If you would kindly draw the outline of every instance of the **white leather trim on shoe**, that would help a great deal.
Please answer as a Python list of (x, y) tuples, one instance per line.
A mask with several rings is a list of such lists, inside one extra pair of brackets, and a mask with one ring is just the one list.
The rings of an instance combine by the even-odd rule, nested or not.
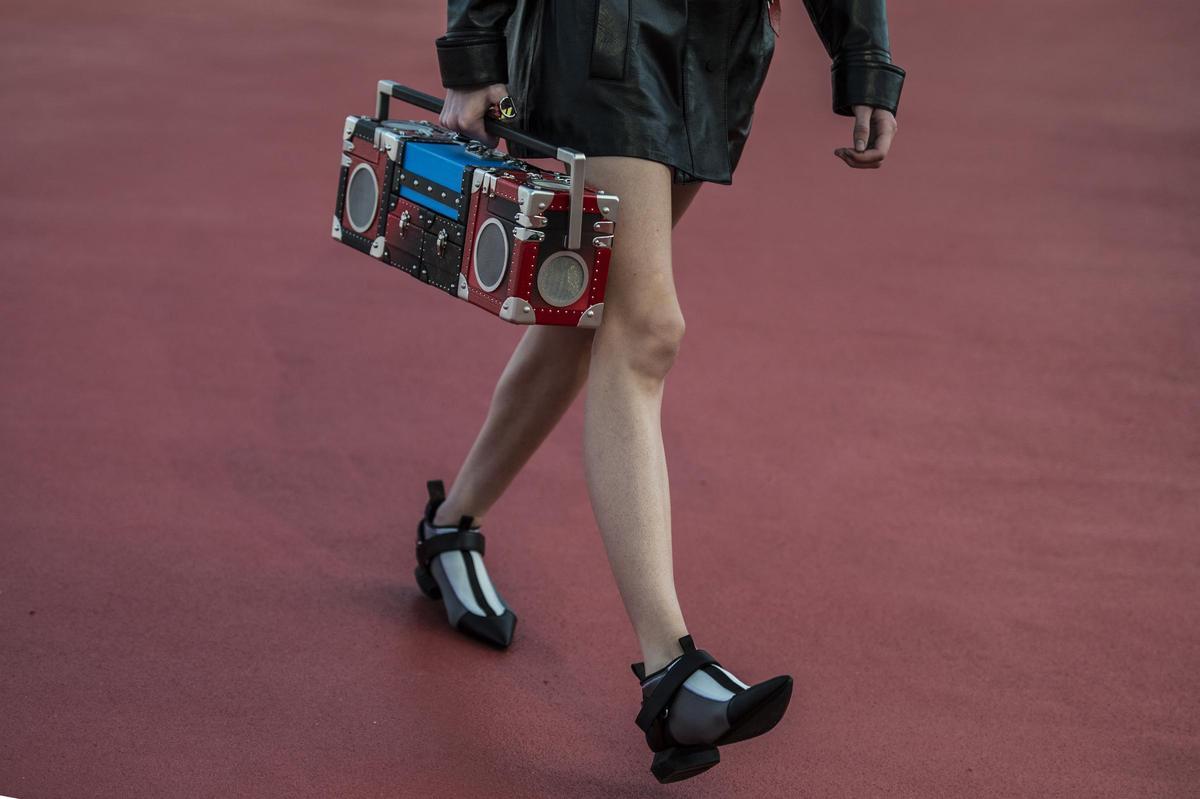
[(735, 694), (722, 686), (702, 670), (697, 670), (684, 681), (682, 688), (688, 689), (704, 698), (716, 701), (728, 701)]
[(483, 594), (493, 611), (498, 615), (502, 615), (506, 608), (497, 593), (479, 553), (472, 551), (470, 553), (474, 560), (476, 576)]
[(731, 679), (735, 683), (743, 688), (749, 688), (750, 686), (743, 682), (734, 675), (724, 668), (718, 665), (716, 667)]
[(463, 557), (466, 553), (462, 551), (451, 551), (437, 556), (456, 596), (460, 603), (470, 612), (484, 617), (487, 613), (479, 606), (474, 597), (466, 570), (466, 563)]

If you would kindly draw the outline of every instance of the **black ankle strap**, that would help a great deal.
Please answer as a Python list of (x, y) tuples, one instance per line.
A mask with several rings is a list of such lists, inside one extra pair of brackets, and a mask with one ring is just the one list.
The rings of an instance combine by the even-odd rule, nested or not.
[(431, 500), (443, 500), (445, 497), (445, 490), (443, 481), (439, 479), (427, 481), (427, 491)]
[[(678, 639), (683, 652), (693, 651), (696, 649), (691, 635), (688, 634)], [(630, 664), (632, 670), (636, 677), (641, 681), (645, 681), (646, 677), (644, 662), (637, 662)]]
[(655, 721), (667, 707), (675, 693), (694, 672), (708, 664), (717, 664), (716, 659), (706, 651), (693, 647), (685, 652), (667, 672), (644, 702), (634, 722), (644, 731), (649, 733)]
[(416, 555), (420, 565), (427, 568), (433, 558), (445, 552), (458, 550), (467, 551), (475, 551), (483, 555), (485, 551), (485, 539), (482, 533), (477, 530), (460, 529), (453, 532), (437, 534), (427, 539), (418, 539), (416, 546)]
[(424, 518), (426, 522), (432, 524), (435, 513), (446, 497), (443, 480), (431, 480), (427, 482), (427, 489), (429, 497), (425, 507)]

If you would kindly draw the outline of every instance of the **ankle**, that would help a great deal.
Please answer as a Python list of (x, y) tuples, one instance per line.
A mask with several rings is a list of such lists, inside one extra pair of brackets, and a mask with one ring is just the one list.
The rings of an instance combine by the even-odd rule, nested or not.
[(659, 670), (683, 653), (676, 637), (668, 641), (651, 646), (647, 645), (642, 646), (643, 654), (644, 674), (649, 675)]
[(482, 516), (475, 516), (460, 509), (454, 506), (447, 500), (442, 502), (434, 514), (432, 522), (433, 526), (453, 526), (458, 524), (463, 515), (470, 515), (473, 519), (470, 526), (482, 526)]

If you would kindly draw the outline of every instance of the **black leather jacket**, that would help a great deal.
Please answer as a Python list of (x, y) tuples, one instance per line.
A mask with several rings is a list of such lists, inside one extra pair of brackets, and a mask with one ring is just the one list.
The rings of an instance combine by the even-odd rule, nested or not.
[[(897, 111), (905, 71), (891, 60), (886, 14), (885, 0), (803, 0), (813, 24), (832, 61), (831, 68), (833, 112), (853, 117), (852, 105), (862, 104)], [(524, 52), (519, 43), (524, 40), (523, 21), (527, 16), (527, 6), (541, 0), (448, 0), (448, 32), (435, 41), (443, 87), (454, 88), (495, 83), (509, 84), (510, 72), (520, 73), (536, 67), (521, 59)], [(589, 52), (593, 44), (590, 40), (573, 43), (583, 53)], [(506, 45), (506, 33), (516, 37), (517, 46), (510, 52)], [(518, 85), (527, 79), (527, 75), (516, 74)], [(599, 14), (599, 25), (603, 25), (604, 14)]]

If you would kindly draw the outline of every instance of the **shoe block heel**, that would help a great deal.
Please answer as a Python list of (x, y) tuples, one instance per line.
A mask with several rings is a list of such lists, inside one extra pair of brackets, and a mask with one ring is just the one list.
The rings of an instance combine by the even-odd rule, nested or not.
[(697, 775), (720, 763), (720, 755), (717, 747), (709, 745), (692, 745), (671, 747), (655, 753), (652, 762), (651, 771), (660, 783), (665, 783), (683, 780)]
[(442, 598), (441, 590), (436, 581), (429, 570), (418, 565), (414, 571), (417, 584), (423, 593), (431, 599), (438, 600)]

